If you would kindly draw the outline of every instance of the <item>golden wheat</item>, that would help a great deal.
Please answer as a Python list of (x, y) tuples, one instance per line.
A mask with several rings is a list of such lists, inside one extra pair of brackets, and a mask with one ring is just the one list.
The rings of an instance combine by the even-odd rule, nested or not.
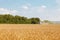
[(0, 24), (0, 40), (60, 40), (60, 25), (58, 24), (47, 24), (49, 25), (42, 24), (44, 25), (36, 24)]

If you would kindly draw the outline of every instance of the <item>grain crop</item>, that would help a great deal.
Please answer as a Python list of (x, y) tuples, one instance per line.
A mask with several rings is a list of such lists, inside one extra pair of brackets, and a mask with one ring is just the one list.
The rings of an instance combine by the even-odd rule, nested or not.
[(60, 24), (0, 24), (0, 40), (60, 40)]

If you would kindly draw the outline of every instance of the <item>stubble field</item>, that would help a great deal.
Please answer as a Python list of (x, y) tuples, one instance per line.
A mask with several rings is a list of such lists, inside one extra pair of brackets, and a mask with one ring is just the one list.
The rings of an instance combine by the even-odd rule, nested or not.
[(0, 24), (0, 40), (60, 40), (60, 24), (40, 24), (42, 25), (38, 24)]

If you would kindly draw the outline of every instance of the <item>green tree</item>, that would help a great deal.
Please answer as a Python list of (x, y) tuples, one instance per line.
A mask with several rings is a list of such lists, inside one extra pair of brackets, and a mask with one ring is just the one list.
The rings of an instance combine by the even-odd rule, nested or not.
[(22, 17), (17, 15), (15, 16), (8, 14), (3, 14), (5, 15), (0, 15), (0, 23), (4, 23), (13, 24), (39, 24), (40, 23), (40, 19), (38, 18), (29, 18), (29, 19), (26, 17)]
[(32, 18), (30, 19), (32, 24), (40, 24), (40, 19), (38, 18)]

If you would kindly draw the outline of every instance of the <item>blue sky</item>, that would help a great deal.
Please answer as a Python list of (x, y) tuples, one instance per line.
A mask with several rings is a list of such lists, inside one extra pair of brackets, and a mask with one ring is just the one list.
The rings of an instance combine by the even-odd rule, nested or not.
[(33, 6), (38, 6), (45, 5), (49, 7), (56, 6), (56, 1), (54, 0), (31, 0), (33, 1), (29, 0), (0, 0), (0, 7), (9, 8), (14, 8), (12, 9), (16, 8), (16, 9), (25, 4), (28, 4), (29, 3)]
[(40, 20), (45, 20), (48, 19), (46, 20), (56, 21), (60, 21), (60, 17), (59, 19), (60, 15), (60, 0), (0, 0), (0, 14), (10, 14), (23, 16), (30, 17), (38, 17), (42, 19)]

